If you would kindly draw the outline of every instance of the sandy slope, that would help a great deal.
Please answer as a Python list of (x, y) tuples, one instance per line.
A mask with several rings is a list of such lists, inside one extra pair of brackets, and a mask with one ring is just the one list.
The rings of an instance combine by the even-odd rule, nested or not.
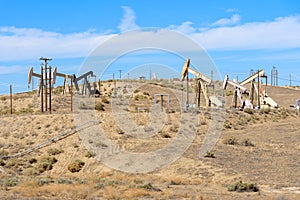
[[(14, 159), (3, 160), (0, 173), (1, 179), (1, 199), (38, 197), (42, 199), (85, 199), (89, 198), (100, 199), (297, 199), (300, 195), (300, 155), (299, 118), (294, 112), (285, 109), (270, 111), (255, 111), (251, 114), (234, 110), (227, 110), (225, 124), (221, 136), (213, 150), (216, 158), (209, 158), (199, 157), (199, 150), (209, 127), (214, 125), (209, 110), (202, 109), (197, 115), (197, 120), (190, 122), (195, 126), (196, 136), (192, 144), (179, 159), (169, 165), (150, 173), (142, 174), (134, 174), (110, 169), (94, 157), (90, 157), (87, 151), (88, 147), (85, 142), (96, 145), (100, 148), (105, 148), (104, 144), (99, 141), (85, 141), (78, 132), (22, 157)], [(14, 101), (16, 115), (1, 115), (0, 144), (0, 156), (16, 153), (39, 144), (44, 141), (68, 130), (77, 125), (74, 121), (74, 115), (69, 112), (69, 96), (55, 95), (54, 105), (55, 111), (51, 114), (42, 114), (38, 111), (39, 107), (30, 105), (35, 99), (28, 94), (20, 97)], [(105, 130), (106, 136), (128, 151), (137, 152), (149, 152), (163, 147), (172, 141), (178, 133), (180, 112), (176, 111), (179, 105), (175, 96), (171, 97), (172, 106), (174, 113), (169, 114), (164, 126), (158, 134), (146, 139), (138, 139), (123, 131), (114, 120), (111, 113), (112, 99), (106, 96), (110, 103), (103, 103), (102, 99), (95, 100), (105, 106), (105, 111), (97, 111), (96, 117), (102, 122), (98, 126)], [(136, 107), (152, 107), (154, 93), (172, 93), (168, 88), (155, 85), (147, 85), (141, 87), (130, 96), (130, 106), (126, 111), (133, 119), (137, 123), (137, 127), (144, 129), (150, 121), (147, 113), (136, 113)], [(290, 90), (279, 88), (273, 88), (268, 91), (280, 105), (288, 105), (291, 98), (296, 98), (297, 94)], [(261, 191), (244, 193), (230, 192), (226, 188), (240, 180), (246, 182), (257, 183)], [(52, 169), (41, 173), (33, 174), (27, 168), (35, 169), (43, 156), (54, 156), (57, 160)], [(78, 159), (85, 163), (83, 167), (79, 172), (73, 173), (68, 170), (68, 166)], [(111, 90), (111, 83), (104, 83), (102, 92), (107, 95)], [(2, 110), (7, 108), (8, 100), (1, 100), (0, 105)], [(125, 95), (123, 84), (118, 84), (120, 93)], [(54, 148), (62, 151), (55, 155), (50, 155)], [(280, 98), (280, 94), (290, 95), (289, 100)], [(244, 146), (245, 139), (255, 146)], [(235, 145), (227, 144), (229, 139), (235, 140)], [(32, 110), (20, 112), (21, 108), (31, 108)], [(38, 159), (37, 163), (29, 163), (32, 158)]]

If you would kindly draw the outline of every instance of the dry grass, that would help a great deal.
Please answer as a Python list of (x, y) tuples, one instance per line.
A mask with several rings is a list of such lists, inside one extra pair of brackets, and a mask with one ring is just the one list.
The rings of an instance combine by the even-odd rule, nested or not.
[[(195, 199), (217, 199), (221, 196), (225, 199), (238, 199), (242, 197), (236, 193), (227, 191), (227, 186), (239, 180), (249, 180), (265, 186), (260, 189), (265, 198), (276, 199), (276, 193), (269, 192), (280, 186), (287, 185), (296, 187), (300, 173), (297, 167), (300, 143), (297, 136), (299, 128), (298, 117), (287, 109), (274, 110), (268, 109), (257, 111), (242, 112), (234, 110), (227, 110), (226, 122), (220, 139), (213, 149), (216, 158), (212, 159), (199, 158), (199, 150), (212, 119), (209, 109), (204, 109), (195, 119), (195, 123), (198, 133), (190, 148), (177, 160), (165, 167), (148, 174), (129, 174), (110, 169), (97, 160), (93, 152), (88, 152), (77, 134), (73, 135), (30, 154), (22, 158), (5, 160), (1, 167), (7, 174), (0, 172), (0, 179), (5, 181), (0, 192), (4, 199), (8, 199), (13, 196), (20, 199), (29, 198), (72, 199)], [(1, 115), (0, 144), (0, 156), (19, 152), (42, 142), (74, 126), (72, 119), (73, 115), (69, 113), (69, 96), (54, 95), (53, 105), (56, 110), (51, 115), (39, 113), (39, 105), (31, 95), (15, 96), (15, 112), (23, 111), (21, 115)], [(96, 100), (100, 104), (106, 106), (104, 111), (96, 112), (98, 117), (103, 123), (99, 125), (104, 131), (107, 137), (124, 148), (124, 150), (137, 153), (153, 151), (166, 146), (179, 133), (181, 112), (177, 112), (180, 108), (178, 101), (167, 87), (161, 87), (157, 84), (151, 86), (147, 85), (140, 87), (130, 100), (127, 112), (140, 127), (145, 128), (150, 123), (149, 112), (136, 113), (135, 108), (140, 107), (151, 108), (153, 104), (153, 94), (158, 93), (171, 93), (171, 106), (176, 112), (167, 114), (166, 122), (159, 134), (146, 139), (135, 138), (124, 132), (120, 133), (121, 129), (111, 116), (110, 96), (113, 85), (103, 82), (101, 94), (107, 94)], [(69, 172), (68, 167), (78, 159), (86, 164), (76, 173)], [(52, 169), (39, 171), (38, 166), (46, 161), (52, 165)], [(2, 97), (0, 108), (8, 108), (8, 100)], [(129, 93), (129, 87), (124, 88), (118, 81), (119, 91), (127, 91), (123, 95)], [(57, 162), (52, 164), (51, 159), (41, 159), (46, 156), (50, 157), (55, 156)], [(287, 198), (292, 199), (296, 196), (293, 192), (286, 192)], [(101, 141), (91, 140), (93, 144), (101, 146)], [(16, 180), (9, 178), (17, 176)], [(256, 195), (250, 198), (256, 199)]]

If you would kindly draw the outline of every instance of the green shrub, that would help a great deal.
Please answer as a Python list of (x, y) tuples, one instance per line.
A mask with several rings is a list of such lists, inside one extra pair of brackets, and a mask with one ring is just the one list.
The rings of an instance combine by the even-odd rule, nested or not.
[(229, 138), (224, 139), (223, 143), (225, 144), (232, 145), (237, 145), (238, 144), (237, 139), (233, 137), (229, 137)]
[(84, 154), (85, 157), (90, 158), (95, 156), (95, 154), (88, 151), (87, 150)]
[(200, 126), (205, 125), (207, 125), (207, 121), (205, 119), (201, 119), (199, 123)]
[(8, 178), (7, 178), (1, 181), (3, 186), (8, 187), (13, 187), (17, 185), (19, 184), (17, 183), (21, 182), (15, 177), (10, 177)]
[(258, 186), (254, 183), (255, 184), (251, 183), (244, 183), (241, 181), (238, 182), (228, 187), (228, 191), (246, 192), (258, 192), (259, 190)]
[(149, 96), (151, 95), (147, 92), (143, 92), (143, 95)]
[(214, 152), (210, 151), (207, 151), (205, 155), (204, 156), (204, 157), (211, 158), (215, 158)]
[(246, 138), (248, 139), (243, 140), (241, 144), (241, 145), (246, 146), (254, 146), (254, 144), (249, 140), (251, 139)]
[(72, 185), (73, 183), (73, 181), (68, 179), (63, 178), (59, 178), (57, 181), (58, 184), (65, 184)]
[(64, 90), (62, 86), (58, 86), (57, 88), (53, 90), (53, 93), (56, 94), (61, 94), (63, 91)]
[(29, 176), (34, 176), (39, 174), (39, 172), (36, 168), (32, 167), (28, 167), (30, 168), (27, 168), (23, 170), (23, 174)]
[(147, 190), (160, 191), (162, 191), (158, 188), (156, 188), (150, 183), (146, 183), (148, 184), (140, 185), (136, 188), (142, 188)]
[(73, 177), (72, 176), (71, 181), (76, 182), (79, 184), (86, 184), (89, 182), (87, 180), (78, 178), (79, 177)]
[(40, 161), (41, 162), (48, 162), (52, 164), (56, 163), (57, 161), (57, 159), (55, 157), (51, 156), (47, 156), (40, 158), (39, 162)]
[(7, 100), (7, 97), (6, 96), (2, 96), (1, 95), (0, 100), (5, 101)]
[(102, 148), (103, 149), (108, 147), (108, 145), (100, 141), (96, 143), (95, 146), (99, 148)]
[(38, 165), (37, 168), (40, 173), (42, 173), (46, 171), (51, 170), (53, 168), (53, 164), (57, 162), (57, 159), (54, 157), (49, 156), (47, 157), (43, 157), (38, 161)]
[(245, 108), (244, 111), (245, 112), (252, 115), (253, 113), (254, 115), (254, 110), (250, 108)]
[(0, 166), (5, 166), (6, 163), (5, 163), (3, 159), (0, 159)]
[[(2, 109), (0, 109), (0, 115), (3, 115), (10, 114), (10, 109), (6, 108)], [(15, 111), (15, 109), (13, 109), (13, 114)]]
[(35, 158), (29, 158), (28, 162), (31, 164), (38, 162), (37, 161), (37, 159)]
[(49, 184), (52, 182), (54, 182), (54, 181), (47, 177), (42, 177), (44, 178), (40, 178), (38, 181), (38, 185), (41, 186)]
[(6, 166), (9, 167), (17, 167), (20, 163), (20, 161), (16, 158), (12, 158), (10, 159), (6, 162)]
[(138, 179), (134, 179), (133, 183), (134, 182), (136, 184), (142, 184), (144, 182), (142, 180)]
[(69, 163), (68, 170), (73, 173), (75, 172), (79, 172), (85, 164), (83, 161), (79, 160), (75, 160), (75, 161), (70, 164)]
[(62, 150), (55, 148), (51, 148), (47, 150), (48, 154), (51, 155), (57, 155), (64, 152), (62, 151), (64, 150)]
[(233, 95), (233, 91), (231, 90), (226, 90), (226, 96), (232, 96)]
[(79, 105), (79, 109), (86, 110), (90, 110), (94, 109), (92, 105), (88, 104), (87, 104), (84, 102), (80, 102)]
[(29, 108), (21, 108), (19, 111), (19, 113), (25, 114), (28, 113), (32, 113), (35, 111), (33, 109)]
[(110, 103), (109, 100), (104, 97), (102, 97), (101, 100), (103, 103), (109, 104)]
[(171, 135), (168, 133), (164, 132), (163, 134), (162, 132), (162, 137), (165, 138), (171, 138)]
[(95, 104), (95, 110), (100, 111), (105, 111), (104, 107), (105, 106), (100, 103), (96, 103), (98, 104)]
[(270, 113), (271, 109), (269, 108), (263, 108), (261, 109), (260, 110), (260, 114), (266, 114)]
[(179, 126), (177, 125), (173, 125), (168, 129), (172, 132), (178, 132)]
[(287, 110), (283, 108), (283, 109), (280, 110), (280, 114), (281, 118), (285, 119), (288, 115), (288, 114)]
[(226, 121), (223, 126), (224, 126), (224, 128), (228, 129), (232, 128), (232, 126), (231, 122)]
[(105, 187), (105, 184), (103, 183), (96, 183), (95, 189), (101, 189)]
[(170, 185), (180, 185), (182, 183), (175, 181), (171, 180)]
[(47, 162), (42, 162), (38, 164), (38, 168), (37, 166), (39, 172), (42, 173), (46, 171), (51, 170), (53, 167), (51, 163)]

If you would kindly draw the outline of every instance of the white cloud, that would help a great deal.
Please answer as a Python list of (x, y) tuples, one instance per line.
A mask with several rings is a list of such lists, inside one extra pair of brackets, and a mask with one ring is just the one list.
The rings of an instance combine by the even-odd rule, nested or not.
[(11, 27), (1, 27), (0, 30), (1, 35), (7, 35), (24, 36), (28, 36), (45, 37), (58, 37), (60, 34), (52, 32), (48, 32), (40, 30), (41, 29), (31, 28), (17, 28), (13, 26), (9, 26)]
[(14, 65), (12, 66), (0, 66), (0, 74), (2, 75), (13, 74), (17, 73), (24, 72), (25, 69), (24, 66)]
[[(263, 22), (255, 22), (229, 26), (218, 26), (196, 27), (191, 21), (186, 21), (179, 25), (174, 25), (168, 26), (169, 29), (178, 31), (188, 36), (196, 41), (208, 50), (238, 50), (261, 49), (279, 49), (300, 48), (300, 15), (290, 16), (277, 18), (271, 21)], [(98, 46), (108, 39), (116, 35), (113, 34), (98, 33), (94, 30), (89, 30), (82, 32), (65, 34), (46, 31), (34, 28), (4, 27), (0, 27), (0, 61), (22, 60), (38, 58), (44, 56), (55, 58), (62, 58), (83, 57), (87, 56)], [(159, 41), (145, 41), (148, 36), (155, 33), (141, 31), (133, 36), (137, 38), (130, 38), (126, 44), (133, 47), (132, 40), (139, 44), (152, 45), (161, 44), (166, 46), (171, 44), (176, 49), (186, 50), (191, 48), (182, 45), (178, 38), (174, 37), (163, 36), (164, 31), (157, 32), (163, 37), (157, 37)], [(125, 14), (119, 27), (123, 31), (129, 30), (132, 27), (136, 28), (134, 11), (128, 7), (123, 7)], [(226, 20), (221, 23), (222, 20), (218, 20), (218, 24), (230, 24)], [(231, 23), (236, 22), (238, 17), (231, 17)], [(109, 55), (109, 47), (102, 52)], [(127, 36), (132, 37), (132, 35)]]
[(60, 58), (65, 57), (79, 57), (86, 56), (96, 47), (112, 35), (100, 34), (95, 34), (92, 29), (85, 32), (67, 34), (63, 34), (54, 32), (50, 32), (44, 31), (40, 29), (30, 28), (4, 27), (0, 27), (0, 60), (14, 60), (31, 59), (35, 57), (38, 58), (42, 56), (56, 57)]
[(230, 8), (225, 10), (227, 11), (225, 12), (230, 13), (236, 13), (240, 11), (236, 8)]
[(121, 22), (118, 27), (119, 28), (121, 32), (125, 32), (131, 30), (137, 29), (139, 28), (135, 21), (136, 19), (135, 13), (134, 12), (130, 7), (126, 6), (122, 6), (122, 7), (124, 11), (124, 15), (122, 19), (121, 18)]
[(172, 30), (178, 31), (184, 34), (190, 34), (194, 33), (196, 29), (193, 27), (192, 26), (193, 23), (189, 21), (185, 21), (187, 22), (184, 22), (180, 25), (179, 26), (173, 25), (169, 26), (168, 28)]
[(300, 15), (296, 15), (298, 16), (293, 16), (276, 18), (275, 20), (266, 22), (258, 22), (248, 23), (236, 26), (228, 27), (221, 27), (211, 28), (203, 32), (195, 33), (191, 35), (194, 39), (200, 43), (207, 49), (237, 50), (258, 49), (279, 49), (296, 48), (300, 48)]
[(234, 25), (240, 22), (241, 18), (240, 15), (236, 14), (235, 14), (230, 17), (232, 18), (224, 18), (220, 19), (212, 24), (214, 26), (223, 26)]

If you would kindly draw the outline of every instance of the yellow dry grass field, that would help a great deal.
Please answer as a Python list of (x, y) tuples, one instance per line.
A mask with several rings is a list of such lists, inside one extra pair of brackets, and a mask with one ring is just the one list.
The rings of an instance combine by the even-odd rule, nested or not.
[[(55, 89), (52, 100), (52, 113), (40, 112), (40, 98), (33, 92), (13, 95), (13, 114), (10, 115), (9, 95), (0, 95), (0, 199), (300, 199), (300, 193), (300, 119), (296, 110), (289, 108), (300, 95), (300, 90), (278, 87), (270, 87), (267, 92), (279, 105), (280, 109), (268, 109), (240, 111), (229, 107), (233, 96), (227, 95), (226, 100), (225, 119), (222, 125), (221, 134), (213, 150), (207, 153), (206, 157), (199, 155), (199, 149), (204, 140), (210, 126), (214, 125), (211, 108), (192, 109), (195, 117), (190, 123), (194, 125), (195, 137), (187, 150), (175, 161), (170, 164), (147, 173), (131, 173), (113, 169), (102, 163), (90, 146), (102, 149), (107, 147), (106, 143), (100, 140), (83, 138), (83, 129), (77, 128), (78, 124), (75, 119), (81, 113), (77, 111), (70, 112), (70, 94), (62, 94)], [(126, 151), (138, 153), (144, 153), (151, 152), (166, 146), (180, 133), (181, 118), (184, 113), (181, 107), (181, 103), (185, 98), (185, 92), (180, 83), (166, 81), (162, 83), (158, 81), (139, 85), (134, 82), (126, 83), (117, 81), (117, 93), (124, 102), (114, 102), (113, 98), (114, 94), (112, 82), (102, 82), (100, 98), (90, 97), (84, 97), (96, 103), (92, 108), (85, 104), (80, 104), (82, 109), (92, 110), (96, 113), (94, 118), (101, 122), (95, 125), (102, 129), (109, 139)], [(163, 100), (163, 113), (166, 113), (159, 131), (150, 137), (144, 138), (134, 137), (134, 133), (138, 134), (141, 129), (147, 133), (153, 131), (149, 126), (151, 119), (149, 112), (154, 106), (154, 94), (170, 94), (170, 108), (167, 113), (167, 96), (157, 98), (157, 112), (161, 112), (161, 100)], [(133, 133), (127, 133), (114, 116), (114, 109), (121, 109), (125, 117), (133, 120), (135, 127), (128, 127)], [(37, 148), (18, 156), (11, 156), (34, 147)], [(67, 133), (59, 138), (55, 138), (63, 133)], [(38, 148), (37, 145), (49, 142)], [(124, 103), (127, 97), (128, 105)]]

